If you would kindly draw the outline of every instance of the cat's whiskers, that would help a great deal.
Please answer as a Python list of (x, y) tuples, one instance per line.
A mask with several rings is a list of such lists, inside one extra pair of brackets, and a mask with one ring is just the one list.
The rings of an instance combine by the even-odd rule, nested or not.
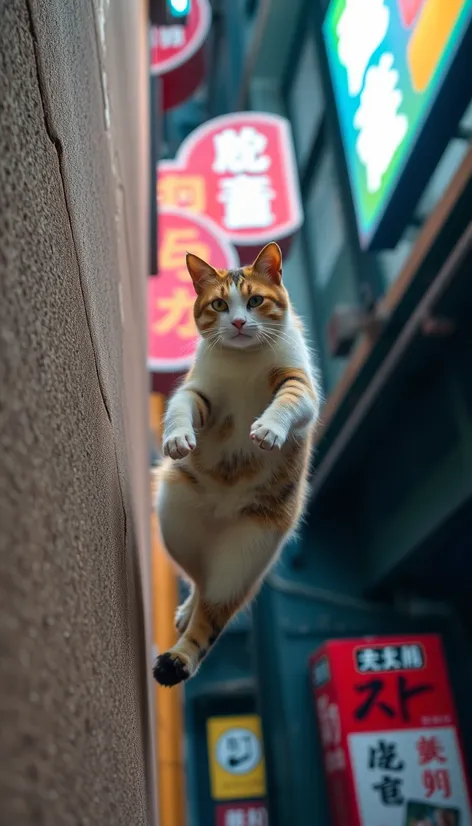
[(265, 328), (264, 332), (266, 333), (274, 344), (276, 344), (281, 341), (288, 343), (292, 342), (290, 338), (283, 330), (269, 329)]
[(275, 354), (276, 350), (275, 349), (274, 344), (269, 334), (264, 330), (259, 330), (257, 334), (258, 339), (261, 344), (263, 343), (268, 345)]
[(208, 351), (210, 354), (215, 347), (223, 342), (223, 338), (219, 330), (215, 330), (217, 331), (212, 331), (206, 336), (205, 341), (209, 342), (208, 347)]

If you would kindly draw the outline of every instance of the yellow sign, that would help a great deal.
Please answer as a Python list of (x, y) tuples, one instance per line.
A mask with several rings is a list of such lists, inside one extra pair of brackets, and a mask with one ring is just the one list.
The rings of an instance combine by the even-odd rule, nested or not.
[(266, 792), (264, 756), (260, 718), (256, 715), (212, 717), (207, 720), (207, 738), (209, 757), (211, 791), (213, 799), (218, 800), (264, 797)]

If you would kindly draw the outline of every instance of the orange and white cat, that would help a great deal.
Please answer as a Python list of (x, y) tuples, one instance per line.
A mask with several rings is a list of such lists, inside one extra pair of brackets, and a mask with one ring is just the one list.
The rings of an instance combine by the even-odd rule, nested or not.
[(274, 563), (285, 541), (295, 530), (304, 510), (313, 433), (319, 410), (319, 387), (301, 324), (293, 310), (282, 282), (282, 255), (274, 241), (261, 251), (253, 265), (236, 270), (217, 270), (193, 254), (187, 254), (187, 266), (197, 294), (193, 313), (201, 337), (193, 366), (183, 382), (170, 399), (164, 420), (163, 447), (165, 457), (158, 473), (157, 507), (162, 538), (168, 552), (191, 585), (190, 597), (177, 609), (176, 626), (182, 636), (170, 650), (157, 656), (153, 674), (160, 684), (172, 686), (194, 675), (200, 663), (236, 611), (256, 593), (266, 572)]

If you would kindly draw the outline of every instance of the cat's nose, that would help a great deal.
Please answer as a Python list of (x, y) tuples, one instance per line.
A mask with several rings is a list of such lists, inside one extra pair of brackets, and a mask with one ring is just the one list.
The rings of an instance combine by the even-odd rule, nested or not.
[(236, 318), (231, 322), (233, 326), (234, 326), (239, 330), (246, 324), (246, 320), (241, 318)]

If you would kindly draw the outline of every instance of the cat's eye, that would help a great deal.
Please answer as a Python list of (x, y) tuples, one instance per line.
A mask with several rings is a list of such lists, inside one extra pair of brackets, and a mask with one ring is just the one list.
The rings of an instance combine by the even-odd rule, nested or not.
[(218, 312), (223, 312), (228, 311), (228, 304), (223, 299), (219, 298), (218, 298), (213, 301), (212, 301), (211, 305), (214, 310)]
[(263, 296), (258, 295), (254, 295), (249, 298), (247, 305), (249, 309), (255, 308), (259, 306), (263, 303), (264, 299)]

